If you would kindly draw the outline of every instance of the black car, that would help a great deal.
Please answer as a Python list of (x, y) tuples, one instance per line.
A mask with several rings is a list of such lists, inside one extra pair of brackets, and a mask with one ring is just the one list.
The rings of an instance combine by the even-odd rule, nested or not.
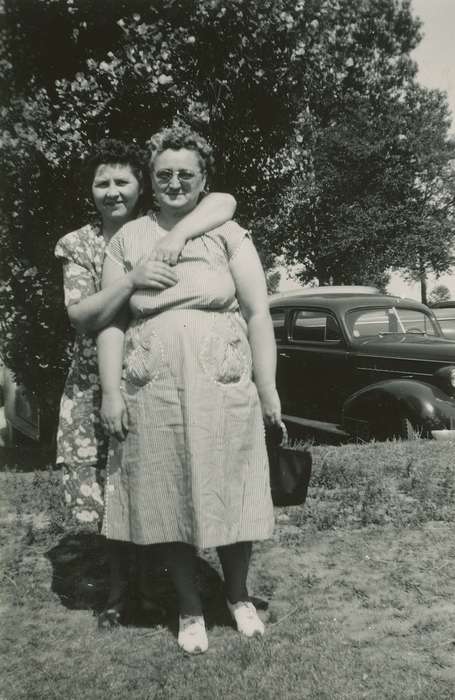
[(415, 301), (371, 292), (370, 288), (357, 290), (353, 288), (343, 291), (320, 287), (271, 296), (270, 305), (278, 351), (277, 385), (281, 399), (284, 419), (293, 434), (310, 432), (317, 437), (330, 435), (337, 438), (384, 439), (395, 436), (409, 437), (416, 432), (429, 437), (432, 430), (455, 429), (455, 342), (444, 337), (438, 322), (430, 308)]

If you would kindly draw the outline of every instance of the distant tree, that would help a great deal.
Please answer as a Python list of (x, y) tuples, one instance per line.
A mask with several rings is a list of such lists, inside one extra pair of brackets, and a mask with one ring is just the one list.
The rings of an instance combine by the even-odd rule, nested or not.
[(271, 270), (266, 274), (267, 290), (269, 294), (273, 294), (278, 291), (281, 279), (281, 272), (278, 270)]
[(450, 291), (447, 286), (443, 285), (444, 284), (440, 284), (433, 288), (428, 297), (429, 304), (433, 304), (450, 300), (451, 296)]
[(448, 271), (454, 263), (453, 251), (455, 242), (455, 140), (449, 136), (451, 121), (445, 95), (439, 91), (425, 90), (416, 86), (411, 97), (407, 102), (407, 113), (402, 120), (409, 125), (402, 140), (403, 157), (407, 163), (408, 184), (408, 195), (402, 206), (403, 234), (398, 238), (394, 254), (395, 266), (404, 269), (406, 278), (420, 283), (422, 301), (426, 303), (427, 276), (431, 273), (441, 274)]
[(449, 135), (450, 121), (446, 98), (442, 93), (424, 89), (415, 84), (410, 71), (409, 83), (394, 91), (381, 104), (363, 95), (358, 95), (327, 123), (309, 114), (301, 129), (307, 128), (306, 138), (311, 168), (293, 178), (281, 194), (281, 222), (276, 233), (281, 238), (287, 263), (303, 262), (301, 278), (304, 283), (315, 276), (324, 284), (331, 278), (335, 283), (366, 283), (384, 286), (388, 268), (405, 268), (408, 277), (419, 278), (427, 272), (443, 273), (453, 264), (455, 184), (455, 144)]

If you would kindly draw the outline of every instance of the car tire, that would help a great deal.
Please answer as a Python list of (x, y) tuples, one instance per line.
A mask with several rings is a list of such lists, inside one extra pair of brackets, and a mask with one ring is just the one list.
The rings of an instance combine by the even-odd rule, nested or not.
[(373, 436), (376, 440), (381, 441), (391, 440), (395, 439), (408, 440), (412, 439), (415, 435), (415, 430), (410, 420), (406, 417), (401, 416), (389, 421), (377, 425), (373, 430)]
[(415, 435), (415, 431), (411, 422), (408, 418), (402, 417), (401, 419), (400, 417), (399, 434), (396, 436), (404, 440), (412, 439)]

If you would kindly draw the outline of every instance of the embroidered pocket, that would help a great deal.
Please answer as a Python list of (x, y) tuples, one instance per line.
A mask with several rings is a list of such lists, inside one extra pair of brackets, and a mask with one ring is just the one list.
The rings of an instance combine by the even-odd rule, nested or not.
[(128, 344), (125, 351), (125, 359), (124, 380), (137, 386), (143, 386), (158, 379), (162, 374), (164, 367), (164, 355), (162, 345), (155, 333), (149, 333), (145, 341), (133, 348), (131, 343)]
[(242, 337), (241, 330), (237, 328), (230, 315), (215, 314), (211, 333), (203, 339), (200, 357), (203, 368), (210, 377), (218, 383), (225, 385), (237, 384), (249, 376), (251, 372), (251, 365), (249, 347), (246, 338)]

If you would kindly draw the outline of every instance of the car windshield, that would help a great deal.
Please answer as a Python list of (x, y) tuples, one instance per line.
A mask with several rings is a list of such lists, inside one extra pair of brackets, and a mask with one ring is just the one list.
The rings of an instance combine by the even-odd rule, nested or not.
[(369, 308), (359, 309), (348, 312), (347, 317), (347, 323), (349, 331), (354, 338), (373, 337), (380, 337), (393, 334), (411, 334), (433, 336), (439, 336), (437, 329), (430, 316), (420, 310), (405, 308), (388, 307), (390, 308), (373, 309)]

